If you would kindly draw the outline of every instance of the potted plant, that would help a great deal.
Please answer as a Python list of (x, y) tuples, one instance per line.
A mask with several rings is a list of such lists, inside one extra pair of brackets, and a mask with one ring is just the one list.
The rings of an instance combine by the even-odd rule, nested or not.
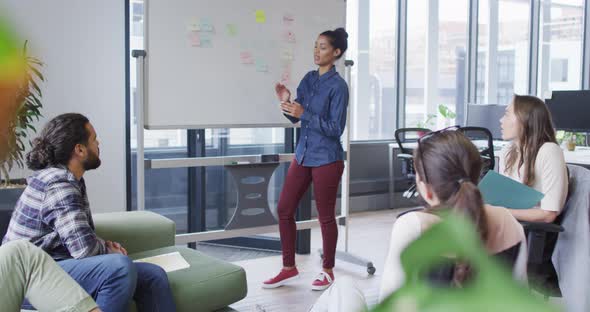
[[(431, 129), (434, 124), (434, 119), (438, 116), (435, 114), (428, 114), (425, 120), (423, 121), (419, 121), (416, 125), (417, 128)], [(421, 131), (416, 134), (420, 137), (424, 136), (426, 133)]]
[(584, 133), (580, 133), (564, 131), (557, 131), (556, 136), (557, 140), (560, 145), (565, 145), (565, 148), (569, 151), (574, 151), (576, 147), (577, 146), (581, 146), (585, 145), (585, 135)]
[[(16, 97), (17, 109), (16, 114), (13, 118), (9, 120), (8, 143), (6, 154), (0, 161), (0, 210), (2, 213), (0, 219), (5, 218), (5, 211), (12, 211), (25, 186), (23, 180), (11, 180), (10, 173), (13, 168), (24, 168), (24, 155), (27, 142), (30, 146), (30, 134), (34, 134), (36, 130), (32, 124), (42, 116), (40, 110), (43, 106), (41, 102), (42, 94), (39, 84), (44, 78), (40, 70), (44, 64), (38, 59), (29, 55), (27, 49), (28, 42), (25, 41), (21, 57), (23, 57), (25, 62), (25, 74), (22, 79), (18, 84)], [(0, 220), (1, 223), (6, 220)]]
[(438, 106), (438, 108), (439, 116), (443, 118), (439, 120), (439, 128), (443, 128), (446, 127), (451, 126), (451, 123), (454, 122), (455, 118), (457, 117), (455, 112), (453, 112), (450, 108), (443, 104), (442, 104)]

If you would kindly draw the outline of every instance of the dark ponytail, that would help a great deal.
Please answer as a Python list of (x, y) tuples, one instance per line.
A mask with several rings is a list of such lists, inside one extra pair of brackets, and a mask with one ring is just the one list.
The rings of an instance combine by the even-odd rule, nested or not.
[(464, 215), (470, 219), (475, 224), (482, 241), (486, 241), (488, 236), (486, 218), (482, 208), (484, 204), (483, 198), (477, 186), (471, 180), (458, 182), (460, 185), (456, 193), (451, 196), (446, 202), (446, 205), (456, 212)]
[(340, 49), (341, 52), (337, 59), (340, 59), (346, 51), (348, 47), (348, 34), (344, 28), (336, 28), (338, 29), (325, 31), (319, 35), (329, 38), (330, 43), (334, 49)]
[[(487, 241), (488, 233), (486, 216), (482, 208), (484, 205), (483, 198), (477, 186), (472, 181), (460, 182), (459, 190), (447, 201), (447, 205), (458, 213), (465, 215), (476, 225), (476, 229), (480, 237), (483, 242)], [(471, 278), (473, 274), (471, 266), (469, 264), (462, 261), (455, 262), (453, 273), (453, 284), (458, 287), (461, 287), (465, 281)]]
[(49, 121), (42, 131), (39, 137), (33, 140), (31, 150), (26, 156), (26, 162), (29, 169), (34, 170), (40, 170), (50, 167), (63, 166), (67, 166), (72, 156), (74, 149), (77, 144), (88, 144), (89, 134), (85, 126), (90, 122), (86, 117), (80, 114), (71, 113), (60, 115)]
[[(454, 213), (463, 215), (473, 222), (483, 243), (487, 240), (488, 234), (486, 215), (485, 215), (483, 198), (477, 186), (479, 180), (482, 164), (479, 152), (472, 142), (459, 131), (449, 131), (437, 134), (421, 142), (414, 154), (415, 167), (418, 174), (422, 178), (427, 177), (428, 181), (423, 181), (432, 187), (433, 191), (441, 202), (440, 206), (427, 209), (429, 213), (438, 214), (442, 207), (447, 207)], [(460, 285), (471, 276), (471, 267), (467, 264), (458, 260), (454, 267), (453, 281), (455, 285)]]

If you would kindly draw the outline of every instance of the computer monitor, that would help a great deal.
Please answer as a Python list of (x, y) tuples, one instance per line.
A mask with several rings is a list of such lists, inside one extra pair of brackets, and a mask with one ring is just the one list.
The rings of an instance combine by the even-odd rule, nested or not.
[(502, 138), (500, 120), (504, 114), (506, 107), (505, 105), (485, 104), (469, 104), (467, 108), (467, 116), (465, 126), (472, 126), (483, 127), (489, 129), (492, 134), (493, 139), (501, 140)]
[(555, 128), (559, 130), (563, 130), (581, 132), (590, 132), (590, 90), (579, 90), (575, 91), (552, 91), (552, 98), (545, 101), (551, 114)]

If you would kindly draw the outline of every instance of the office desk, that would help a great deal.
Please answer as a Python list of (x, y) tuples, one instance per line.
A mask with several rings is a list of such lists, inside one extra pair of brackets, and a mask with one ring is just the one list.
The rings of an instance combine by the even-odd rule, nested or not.
[[(567, 164), (573, 164), (583, 166), (590, 169), (590, 147), (576, 147), (576, 150), (572, 152), (565, 150), (563, 151), (565, 160)], [(392, 209), (395, 202), (394, 196), (395, 192), (395, 186), (394, 161), (397, 154), (396, 152), (399, 148), (397, 142), (389, 143), (389, 160), (388, 164), (389, 174), (389, 205)], [(494, 150), (496, 158), (496, 164), (498, 161), (498, 152), (508, 143), (504, 141), (494, 141)], [(487, 141), (482, 140), (472, 141), (480, 149), (487, 148)], [(417, 143), (406, 143), (403, 145), (413, 149), (417, 148)]]

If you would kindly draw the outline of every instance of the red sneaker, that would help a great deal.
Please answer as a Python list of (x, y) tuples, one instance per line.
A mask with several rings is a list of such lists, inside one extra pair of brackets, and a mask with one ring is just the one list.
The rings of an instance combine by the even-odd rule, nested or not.
[(316, 278), (312, 284), (312, 290), (317, 290), (319, 291), (324, 290), (330, 287), (334, 281), (334, 274), (332, 273), (328, 273), (324, 271), (322, 271)]
[(263, 288), (270, 289), (279, 287), (284, 285), (289, 282), (294, 280), (297, 279), (299, 274), (297, 269), (295, 268), (291, 270), (288, 270), (282, 269), (280, 273), (276, 276), (270, 279), (263, 282), (262, 287)]

